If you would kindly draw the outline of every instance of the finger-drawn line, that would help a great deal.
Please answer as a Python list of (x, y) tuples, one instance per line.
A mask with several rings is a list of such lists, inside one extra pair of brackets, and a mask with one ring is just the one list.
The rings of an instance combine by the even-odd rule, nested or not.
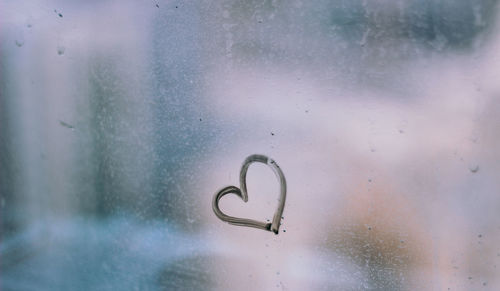
[[(234, 225), (252, 227), (274, 232), (276, 234), (278, 234), (282, 216), (284, 209), (286, 197), (286, 180), (281, 169), (275, 161), (264, 155), (255, 154), (246, 158), (240, 170), (240, 188), (233, 186), (227, 186), (218, 191), (214, 196), (212, 202), (212, 207), (215, 214), (219, 219)], [(251, 219), (234, 217), (224, 214), (220, 209), (218, 204), (221, 198), (225, 195), (230, 193), (235, 194), (245, 202), (248, 202), (248, 194), (246, 181), (246, 177), (249, 166), (256, 161), (268, 165), (274, 172), (280, 184), (280, 194), (278, 206), (275, 212), (271, 223), (262, 222)]]

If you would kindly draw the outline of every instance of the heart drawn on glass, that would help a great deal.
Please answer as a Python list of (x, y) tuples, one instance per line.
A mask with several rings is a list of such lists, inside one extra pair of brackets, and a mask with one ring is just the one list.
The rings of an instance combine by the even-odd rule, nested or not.
[[(278, 235), (282, 215), (284, 210), (286, 195), (286, 181), (283, 172), (275, 161), (263, 155), (254, 154), (246, 158), (240, 170), (240, 188), (233, 186), (224, 187), (215, 194), (212, 201), (212, 207), (215, 214), (221, 220), (234, 225), (252, 227), (274, 232), (274, 233)], [(224, 195), (232, 193), (240, 197), (244, 202), (248, 202), (248, 195), (246, 181), (246, 176), (249, 166), (255, 162), (264, 163), (270, 167), (276, 175), (280, 184), (280, 192), (279, 203), (271, 223), (262, 222), (250, 219), (234, 217), (224, 214), (220, 209), (218, 204), (220, 200)]]

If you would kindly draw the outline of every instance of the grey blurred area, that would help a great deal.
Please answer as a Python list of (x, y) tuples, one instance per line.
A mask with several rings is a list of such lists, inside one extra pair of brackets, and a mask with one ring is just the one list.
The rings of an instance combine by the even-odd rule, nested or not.
[[(498, 265), (500, 261), (499, 169), (498, 64), (500, 43), (497, 0), (295, 1), (18, 1), (0, 0), (0, 290), (153, 290), (157, 289), (294, 290), (495, 290), (500, 288)], [(239, 166), (249, 154), (268, 154), (281, 165), (290, 184), (284, 222), (285, 233), (273, 234), (225, 225), (211, 213), (210, 201), (214, 192), (224, 186), (237, 183)], [(274, 185), (264, 172), (250, 176), (250, 201), (263, 202), (247, 207), (237, 200), (227, 200), (226, 212), (265, 220), (275, 206)]]

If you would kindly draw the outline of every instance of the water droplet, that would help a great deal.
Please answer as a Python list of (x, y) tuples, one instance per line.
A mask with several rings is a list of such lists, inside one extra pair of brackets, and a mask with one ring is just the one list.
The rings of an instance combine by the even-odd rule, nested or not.
[(65, 47), (63, 46), (59, 46), (57, 49), (58, 56), (59, 55), (63, 55), (65, 51)]
[(75, 130), (73, 129), (75, 129), (73, 125), (67, 123), (61, 120), (59, 120), (60, 125), (70, 129), (73, 131)]
[(18, 47), (22, 47), (24, 45), (24, 41), (19, 40), (15, 40), (15, 43)]
[(58, 16), (62, 18), (63, 17), (62, 13), (58, 12), (55, 8), (54, 11)]

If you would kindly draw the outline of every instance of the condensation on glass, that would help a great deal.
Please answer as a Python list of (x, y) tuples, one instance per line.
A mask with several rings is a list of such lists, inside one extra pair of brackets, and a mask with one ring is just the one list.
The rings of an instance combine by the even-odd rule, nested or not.
[[(465, 1), (412, 0), (266, 1), (18, 1), (0, 0), (0, 290), (145, 290), (158, 289), (291, 290), (500, 290), (500, 84), (500, 29), (497, 0)], [(279, 235), (250, 228), (235, 227), (220, 221), (211, 210), (212, 197), (223, 185), (237, 185), (242, 160), (253, 154), (265, 155), (277, 160), (287, 180), (287, 198)], [(227, 215), (271, 222), (281, 190), (270, 167), (257, 163), (247, 170), (248, 204), (229, 194), (218, 205)]]

